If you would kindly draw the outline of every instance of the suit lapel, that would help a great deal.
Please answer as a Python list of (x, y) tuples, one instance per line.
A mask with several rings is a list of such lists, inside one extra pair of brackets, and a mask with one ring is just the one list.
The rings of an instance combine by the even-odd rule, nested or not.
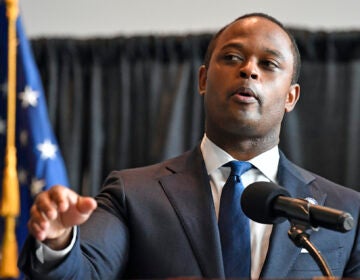
[(173, 174), (161, 178), (160, 182), (169, 200), (177, 214), (191, 245), (204, 277), (224, 277), (218, 229), (209, 180), (199, 147), (187, 157), (182, 157), (180, 161), (174, 162), (168, 166), (169, 170), (173, 171)]
[[(290, 228), (290, 223), (286, 221), (282, 223), (274, 226), (271, 236), (267, 257), (261, 273), (261, 278), (283, 278), (287, 276), (297, 257), (300, 253), (301, 249), (295, 246), (290, 239), (287, 232)], [(281, 152), (280, 157), (278, 176), (279, 184), (288, 190), (292, 197), (297, 198), (306, 198), (311, 197), (315, 199), (319, 204), (323, 204), (325, 199), (326, 195), (317, 189), (316, 185), (309, 185), (315, 179), (311, 174), (295, 166), (285, 158), (285, 157)]]

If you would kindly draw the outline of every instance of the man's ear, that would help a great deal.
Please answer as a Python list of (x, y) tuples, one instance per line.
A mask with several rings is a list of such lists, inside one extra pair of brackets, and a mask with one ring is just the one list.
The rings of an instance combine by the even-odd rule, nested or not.
[(299, 99), (300, 95), (300, 85), (298, 84), (292, 84), (289, 89), (289, 90), (285, 104), (285, 111), (286, 113), (291, 112), (294, 108), (296, 104)]
[(200, 95), (204, 95), (206, 91), (207, 74), (207, 70), (205, 65), (201, 65), (199, 69), (198, 80), (198, 88)]

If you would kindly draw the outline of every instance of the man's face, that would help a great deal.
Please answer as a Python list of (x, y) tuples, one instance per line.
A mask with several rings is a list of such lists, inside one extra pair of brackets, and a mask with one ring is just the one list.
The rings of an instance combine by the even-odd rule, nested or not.
[(218, 38), (207, 70), (203, 65), (199, 73), (199, 86), (200, 94), (204, 95), (206, 118), (206, 134), (212, 138), (230, 135), (258, 139), (271, 136), (277, 142), (284, 113), (292, 110), (298, 100), (300, 89), (297, 84), (291, 86), (294, 58), (291, 50), (291, 42), (287, 34), (276, 24), (264, 18), (258, 17), (250, 17), (235, 22), (225, 29)]

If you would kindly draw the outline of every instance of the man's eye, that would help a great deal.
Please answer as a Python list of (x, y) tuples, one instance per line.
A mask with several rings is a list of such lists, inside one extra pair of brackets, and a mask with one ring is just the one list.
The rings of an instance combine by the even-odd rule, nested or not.
[(231, 61), (242, 61), (243, 59), (240, 55), (228, 54), (224, 56), (226, 60)]
[(269, 60), (265, 60), (261, 63), (266, 67), (272, 69), (278, 68), (279, 67), (277, 63), (273, 61)]

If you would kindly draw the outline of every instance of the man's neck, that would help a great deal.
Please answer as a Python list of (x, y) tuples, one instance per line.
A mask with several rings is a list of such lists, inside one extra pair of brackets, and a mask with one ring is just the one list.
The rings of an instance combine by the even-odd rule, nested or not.
[(271, 149), (278, 144), (279, 140), (278, 137), (267, 137), (263, 138), (235, 136), (228, 136), (216, 137), (213, 135), (206, 133), (207, 137), (214, 143), (229, 154), (234, 158), (238, 160), (245, 161), (249, 160)]

